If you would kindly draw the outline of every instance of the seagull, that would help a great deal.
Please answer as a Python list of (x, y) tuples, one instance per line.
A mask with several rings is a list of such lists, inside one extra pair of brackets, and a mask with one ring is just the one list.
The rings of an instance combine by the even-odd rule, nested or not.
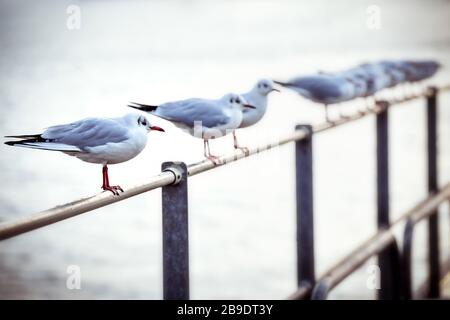
[(273, 81), (277, 84), (292, 89), (304, 97), (315, 102), (323, 104), (325, 108), (325, 116), (327, 122), (331, 122), (328, 112), (328, 105), (347, 101), (355, 97), (355, 85), (345, 77), (331, 74), (317, 74), (315, 75), (306, 76), (295, 78), (287, 82)]
[(391, 61), (387, 60), (383, 60), (378, 63), (384, 70), (386, 74), (390, 77), (390, 83), (388, 87), (392, 87), (402, 83), (406, 80), (406, 75), (404, 71), (402, 71), (398, 63)]
[[(274, 91), (280, 92), (280, 90), (274, 87), (274, 82), (269, 79), (260, 79), (256, 84), (251, 90), (241, 95), (247, 100), (247, 102), (251, 105), (255, 107), (254, 109), (250, 108), (243, 109), (243, 117), (239, 128), (245, 128), (253, 125), (260, 121), (263, 117), (266, 111), (268, 102), (267, 101), (268, 94)], [(244, 147), (240, 147), (237, 141), (236, 130), (233, 130), (233, 134), (234, 148), (244, 150), (242, 151), (247, 151), (248, 149)]]
[[(354, 88), (354, 93), (353, 98), (364, 97), (365, 97), (367, 90), (367, 83), (365, 79), (360, 75), (355, 74), (347, 71), (346, 69), (345, 71), (342, 71), (333, 73), (321, 71), (320, 70), (319, 74), (325, 74), (331, 76), (336, 76), (344, 78), (352, 84)], [(341, 110), (340, 112), (339, 110), (339, 114), (341, 118), (348, 118), (348, 116), (344, 115)]]
[(370, 63), (366, 63), (356, 67), (367, 74), (368, 78), (372, 80), (372, 84), (370, 92), (368, 94), (372, 95), (381, 90), (387, 88), (391, 85), (391, 80), (390, 76), (386, 72), (385, 68), (379, 64)]
[(113, 186), (109, 185), (108, 169), (107, 165), (111, 164), (115, 164), (127, 161), (137, 156), (144, 148), (147, 142), (147, 133), (153, 130), (165, 132), (162, 128), (151, 125), (145, 116), (131, 113), (119, 118), (88, 118), (68, 124), (58, 125), (47, 128), (43, 133), (39, 134), (6, 136), (6, 138), (15, 138), (20, 140), (4, 142), (6, 145), (53, 151), (59, 151), (71, 156), (74, 156), (83, 161), (93, 163), (102, 164), (103, 183), (101, 188), (105, 191), (110, 191), (115, 195), (119, 195), (119, 191), (124, 192), (120, 186)]
[(438, 71), (441, 66), (438, 62), (431, 60), (425, 60), (423, 61), (404, 61), (400, 62), (401, 67), (406, 68), (408, 71), (406, 80), (412, 82), (416, 82), (424, 80), (434, 75)]
[(242, 121), (244, 108), (250, 108), (254, 109), (255, 107), (249, 104), (245, 98), (240, 95), (232, 93), (228, 93), (218, 100), (195, 98), (172, 102), (168, 102), (160, 105), (148, 105), (139, 103), (131, 102), (128, 106), (151, 114), (171, 122), (177, 127), (187, 131), (191, 135), (198, 138), (202, 138), (204, 142), (204, 156), (215, 164), (219, 163), (218, 157), (211, 154), (209, 144), (209, 139), (221, 137), (238, 128)]
[(406, 60), (401, 60), (399, 61), (382, 61), (381, 63), (392, 70), (402, 74), (403, 78), (398, 80), (402, 83), (408, 83), (412, 84), (417, 83), (430, 77), (434, 75), (438, 71), (441, 66), (437, 61), (429, 60), (416, 61)]
[(366, 88), (365, 92), (362, 97), (366, 98), (367, 109), (370, 109), (370, 105), (367, 99), (370, 97), (374, 97), (375, 93), (389, 86), (390, 81), (390, 77), (386, 74), (381, 66), (377, 66), (367, 63), (347, 70), (345, 73), (357, 78), (362, 79), (366, 82)]

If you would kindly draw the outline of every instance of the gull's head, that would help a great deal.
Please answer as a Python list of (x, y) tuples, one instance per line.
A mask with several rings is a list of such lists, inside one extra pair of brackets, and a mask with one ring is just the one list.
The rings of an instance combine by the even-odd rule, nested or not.
[(274, 83), (272, 80), (268, 79), (262, 79), (258, 81), (255, 87), (258, 93), (265, 96), (269, 94), (270, 92), (275, 91), (279, 92), (280, 90), (276, 88), (275, 89)]
[(137, 123), (140, 128), (142, 128), (148, 132), (152, 131), (152, 130), (164, 132), (165, 130), (160, 127), (152, 125), (145, 116), (140, 115), (137, 119)]
[(222, 98), (223, 100), (229, 108), (234, 108), (238, 109), (243, 110), (247, 108), (255, 109), (254, 105), (250, 105), (244, 97), (238, 94), (232, 93), (228, 93), (230, 94), (227, 94)]

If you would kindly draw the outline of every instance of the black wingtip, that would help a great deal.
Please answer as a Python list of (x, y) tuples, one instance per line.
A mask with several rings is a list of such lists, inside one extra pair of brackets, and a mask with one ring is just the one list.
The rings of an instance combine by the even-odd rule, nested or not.
[(141, 111), (150, 112), (155, 111), (158, 107), (159, 106), (151, 105), (142, 104), (134, 102), (130, 102), (127, 106)]
[(132, 108), (139, 110), (143, 110), (139, 107), (134, 105), (128, 104), (127, 106), (131, 108)]
[(15, 141), (6, 141), (8, 142), (4, 142), (4, 144), (11, 146), (13, 146), (19, 142)]
[(272, 80), (274, 83), (282, 86), (285, 86), (290, 85), (288, 83), (276, 80)]

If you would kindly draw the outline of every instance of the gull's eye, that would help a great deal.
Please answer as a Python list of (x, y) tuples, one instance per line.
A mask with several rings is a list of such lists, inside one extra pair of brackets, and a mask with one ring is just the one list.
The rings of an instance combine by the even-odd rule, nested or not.
[(147, 125), (147, 122), (145, 118), (141, 117), (138, 119), (138, 124), (145, 126)]
[(233, 103), (233, 98), (231, 98), (230, 101), (230, 103)]
[(263, 84), (263, 87), (266, 88), (269, 86), (267, 84)]
[(241, 102), (239, 98), (237, 98), (236, 101), (236, 103), (240, 104)]

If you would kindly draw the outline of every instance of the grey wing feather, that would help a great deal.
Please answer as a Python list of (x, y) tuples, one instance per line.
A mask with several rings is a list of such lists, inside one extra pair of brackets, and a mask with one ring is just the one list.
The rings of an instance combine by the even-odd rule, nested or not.
[(181, 101), (163, 104), (159, 106), (155, 113), (155, 115), (159, 116), (167, 120), (183, 124), (190, 127), (193, 127), (195, 122), (201, 121), (203, 126), (209, 128), (225, 124), (229, 121), (229, 116), (223, 113), (222, 109), (212, 101), (201, 99), (189, 99)]
[(68, 124), (50, 127), (43, 132), (42, 138), (51, 140), (53, 142), (76, 146), (82, 149), (86, 147), (93, 147), (109, 143), (117, 143), (128, 139), (128, 131), (126, 127), (120, 123), (112, 119), (89, 118)]
[(311, 77), (297, 78), (290, 81), (292, 85), (306, 90), (311, 93), (314, 98), (322, 100), (328, 98), (334, 97), (339, 97), (340, 93), (339, 88), (336, 81), (328, 77), (322, 76), (315, 76)]

